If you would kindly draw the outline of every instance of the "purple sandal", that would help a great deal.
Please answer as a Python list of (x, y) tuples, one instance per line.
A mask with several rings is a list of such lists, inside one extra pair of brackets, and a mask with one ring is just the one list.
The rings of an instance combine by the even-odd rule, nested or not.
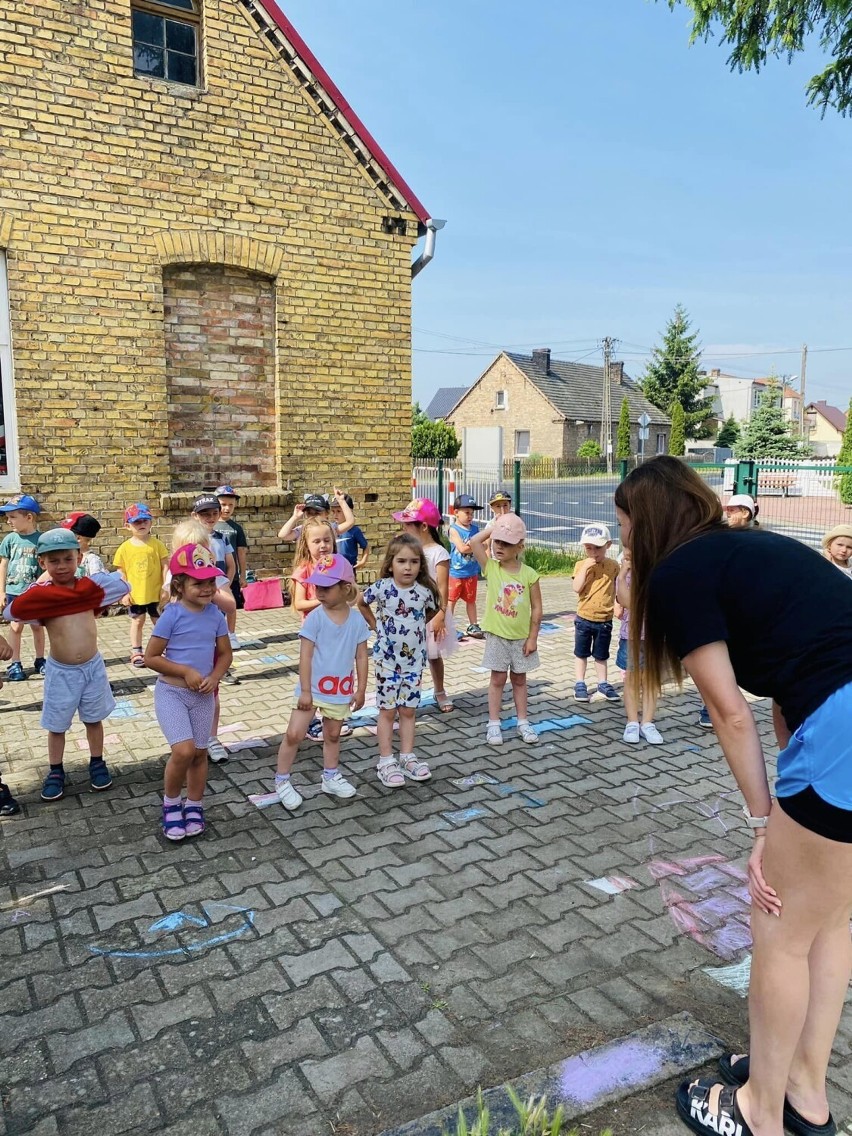
[(187, 834), (184, 822), (184, 817), (182, 803), (169, 805), (163, 804), (162, 809), (162, 828), (164, 836), (171, 841), (182, 841)]
[(185, 804), (183, 808), (183, 816), (186, 837), (193, 837), (202, 834), (205, 829), (204, 810), (202, 806)]

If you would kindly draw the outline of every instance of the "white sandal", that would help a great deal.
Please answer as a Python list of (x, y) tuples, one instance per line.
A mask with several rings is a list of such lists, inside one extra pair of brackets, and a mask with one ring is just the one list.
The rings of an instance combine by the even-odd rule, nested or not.
[(396, 788), (404, 786), (405, 782), (405, 776), (396, 758), (390, 758), (379, 762), (377, 769), (377, 774), (379, 779), (384, 786), (391, 788)]
[(419, 759), (412, 753), (407, 755), (400, 755), (400, 766), (404, 776), (419, 782), (430, 780), (432, 775), (431, 771), (427, 763)]

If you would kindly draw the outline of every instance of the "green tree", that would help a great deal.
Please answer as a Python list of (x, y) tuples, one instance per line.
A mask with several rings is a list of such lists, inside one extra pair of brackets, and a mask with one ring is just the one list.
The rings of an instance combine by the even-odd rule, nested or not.
[(740, 426), (732, 414), (723, 424), (720, 429), (717, 438), (716, 443), (718, 447), (733, 448), (739, 440), (741, 431)]
[(600, 444), (594, 439), (590, 438), (583, 442), (577, 449), (577, 457), (586, 460), (590, 467), (592, 460), (599, 460), (602, 456), (602, 450)]
[(806, 87), (808, 104), (820, 107), (823, 115), (830, 106), (844, 116), (852, 112), (852, 4), (847, 0), (666, 0), (672, 9), (683, 3), (692, 13), (690, 42), (710, 39), (718, 26), (721, 30), (721, 42), (732, 49), (727, 62), (733, 71), (760, 70), (770, 57), (786, 57), (789, 64), (795, 54), (804, 50), (811, 35), (817, 35), (821, 50), (832, 62), (811, 78)]
[(671, 422), (671, 428), (669, 440), (668, 453), (674, 456), (683, 456), (685, 452), (685, 412), (680, 402), (674, 401), (669, 411)]
[(622, 401), (617, 432), (616, 456), (619, 460), (631, 457), (631, 436), (630, 409), (628, 400), (625, 396)]
[[(843, 466), (852, 466), (852, 398), (847, 413), (847, 421), (840, 450), (838, 455), (837, 464)], [(844, 504), (852, 504), (852, 473), (846, 473), (840, 476), (839, 488), (841, 500)]]
[(452, 425), (444, 421), (432, 421), (420, 412), (419, 405), (415, 404), (413, 418), (411, 449), (412, 459), (434, 461), (439, 459), (450, 460), (457, 456), (461, 448), (461, 442)]
[(736, 456), (742, 458), (794, 458), (801, 457), (809, 451), (792, 435), (791, 425), (785, 417), (781, 404), (779, 382), (772, 376), (767, 382), (766, 389), (745, 427), (735, 448)]
[(703, 395), (705, 381), (699, 373), (700, 351), (696, 344), (698, 333), (690, 331), (690, 320), (684, 308), (678, 304), (664, 332), (662, 347), (655, 347), (644, 377), (640, 384), (645, 397), (665, 413), (674, 402), (679, 402), (685, 414), (685, 435), (692, 438), (708, 438), (712, 432), (708, 422), (712, 412), (712, 400)]

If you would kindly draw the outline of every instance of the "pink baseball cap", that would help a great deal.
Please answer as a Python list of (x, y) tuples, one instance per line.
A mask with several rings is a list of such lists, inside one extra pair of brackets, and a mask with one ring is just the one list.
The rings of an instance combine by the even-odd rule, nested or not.
[(438, 527), (442, 522), (442, 517), (437, 505), (431, 499), (414, 499), (401, 511), (392, 514), (394, 520), (404, 523), (423, 523), (432, 527)]
[(186, 575), (197, 580), (207, 580), (223, 575), (217, 567), (214, 556), (210, 550), (199, 544), (186, 544), (177, 549), (170, 559), (169, 570), (173, 577), (179, 575)]
[(526, 526), (520, 517), (513, 513), (508, 513), (498, 517), (494, 522), (490, 531), (491, 539), (500, 541), (514, 546), (524, 540), (527, 534)]
[(354, 569), (350, 562), (340, 554), (332, 554), (320, 558), (314, 565), (311, 574), (304, 580), (305, 584), (323, 587), (330, 587), (340, 582), (355, 583)]

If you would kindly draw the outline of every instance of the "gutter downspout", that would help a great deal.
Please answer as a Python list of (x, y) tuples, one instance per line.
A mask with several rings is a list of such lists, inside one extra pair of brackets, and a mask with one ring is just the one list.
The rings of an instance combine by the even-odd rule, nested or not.
[(426, 222), (426, 239), (423, 252), (411, 266), (411, 275), (412, 279), (422, 271), (434, 257), (437, 232), (446, 225), (446, 220), (430, 218)]

